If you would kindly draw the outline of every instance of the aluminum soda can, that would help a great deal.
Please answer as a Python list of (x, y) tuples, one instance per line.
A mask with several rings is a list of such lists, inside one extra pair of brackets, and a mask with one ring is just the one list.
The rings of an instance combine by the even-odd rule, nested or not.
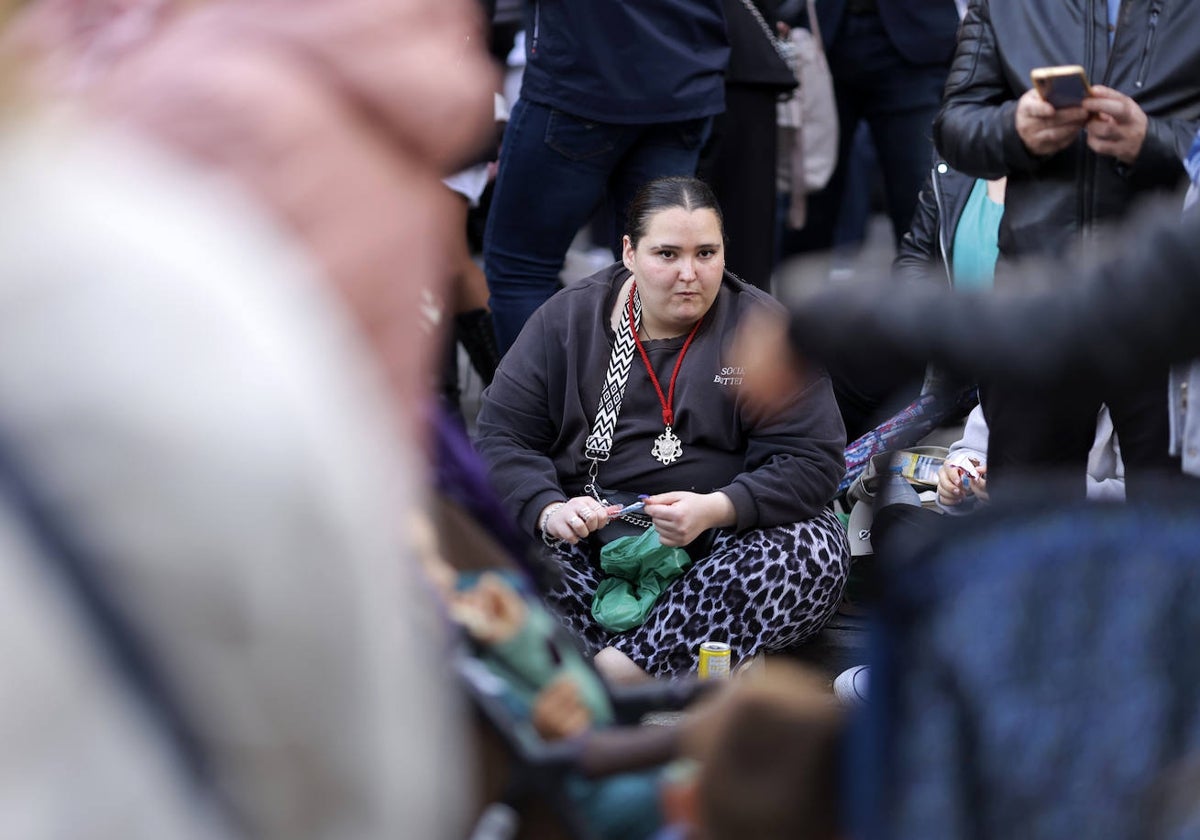
[(729, 644), (721, 642), (707, 641), (702, 643), (699, 648), (698, 676), (701, 680), (729, 678), (731, 669), (731, 649)]

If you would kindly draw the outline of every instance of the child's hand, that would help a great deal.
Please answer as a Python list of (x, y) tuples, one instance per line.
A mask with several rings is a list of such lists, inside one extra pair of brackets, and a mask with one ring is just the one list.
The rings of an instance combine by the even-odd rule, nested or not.
[(988, 497), (986, 489), (986, 466), (982, 466), (979, 459), (969, 458), (970, 467), (947, 462), (943, 464), (938, 471), (937, 492), (938, 500), (943, 506), (950, 507), (956, 506), (964, 502), (968, 496), (975, 495), (981, 500), (986, 501)]
[(455, 618), (464, 625), (475, 639), (486, 644), (493, 644), (509, 640), (518, 633), (526, 618), (526, 607), (519, 593), (503, 578), (493, 573), (484, 573), (472, 589), (455, 594), (452, 612)]
[(984, 465), (978, 467), (978, 477), (971, 480), (971, 487), (972, 491), (980, 501), (987, 502), (989, 498), (987, 487), (987, 467)]
[(559, 677), (541, 690), (535, 699), (532, 714), (532, 722), (539, 735), (548, 742), (578, 735), (590, 728), (592, 722), (590, 713), (583, 702), (576, 684), (568, 674)]

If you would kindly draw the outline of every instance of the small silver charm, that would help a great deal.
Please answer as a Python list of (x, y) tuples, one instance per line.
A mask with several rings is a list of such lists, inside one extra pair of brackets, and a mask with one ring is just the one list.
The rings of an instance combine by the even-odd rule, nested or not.
[(664, 465), (668, 465), (682, 456), (682, 444), (680, 439), (673, 434), (671, 427), (667, 426), (663, 434), (657, 437), (651, 454)]

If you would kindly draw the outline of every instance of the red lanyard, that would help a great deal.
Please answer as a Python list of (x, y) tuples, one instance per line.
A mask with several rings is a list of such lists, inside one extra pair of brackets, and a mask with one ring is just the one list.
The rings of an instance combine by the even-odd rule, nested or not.
[(668, 427), (673, 427), (673, 415), (672, 408), (674, 391), (677, 377), (683, 360), (695, 336), (704, 316), (694, 325), (685, 342), (676, 362), (670, 379), (668, 392), (665, 397), (661, 386), (637, 332), (637, 328), (634, 322), (633, 303), (633, 298), (636, 291), (636, 279), (631, 288), (627, 304), (629, 311), (629, 322), (634, 341), (644, 363), (653, 385), (656, 391), (661, 405), (664, 424)]

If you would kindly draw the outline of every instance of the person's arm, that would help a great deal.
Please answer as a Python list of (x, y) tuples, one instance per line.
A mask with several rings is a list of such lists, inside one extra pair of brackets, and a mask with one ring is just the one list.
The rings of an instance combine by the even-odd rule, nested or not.
[[(1095, 152), (1112, 154), (1124, 164), (1116, 170), (1141, 189), (1156, 187), (1176, 188), (1184, 176), (1183, 162), (1200, 125), (1200, 120), (1150, 116), (1144, 113), (1135, 101), (1121, 93), (1099, 86), (1093, 86), (1093, 95), (1102, 95), (1102, 99), (1087, 99), (1084, 104), (1103, 109), (1109, 122), (1104, 125), (1089, 124), (1088, 144)], [(1115, 133), (1117, 141), (1125, 140), (1126, 145), (1136, 142), (1131, 160), (1118, 155), (1119, 145), (1112, 152), (1104, 144), (1113, 142), (1104, 136), (1106, 132)]]
[(961, 295), (926, 284), (861, 283), (833, 288), (826, 285), (792, 296), (791, 345), (813, 361), (849, 357), (887, 367), (929, 360), (961, 375), (1011, 383), (1058, 385), (1064, 382), (1127, 379), (1149, 366), (1185, 360), (1200, 354), (1200, 331), (1195, 327), (1200, 311), (1200, 250), (1200, 214), (1191, 214), (1180, 224), (1177, 207), (1161, 208), (1144, 216), (1124, 240), (1126, 245), (1117, 258), (1072, 279), (1069, 266), (1057, 262), (1028, 267), (1024, 274), (1035, 288), (1022, 294)]
[(561, 349), (557, 363), (546, 350), (553, 344), (553, 332), (549, 330), (543, 310), (538, 310), (533, 316), (498, 368), (492, 384), (484, 390), (477, 419), (475, 443), (489, 470), (489, 475), (502, 500), (525, 532), (536, 536), (544, 513), (550, 505), (568, 500), (560, 485), (551, 452), (558, 430), (548, 402), (548, 378), (561, 367)]
[(950, 445), (946, 460), (939, 472), (936, 499), (939, 508), (944, 512), (957, 515), (973, 511), (981, 498), (971, 491), (979, 488), (972, 482), (964, 486), (961, 466), (978, 473), (986, 470), (988, 442), (988, 429), (981, 405), (976, 405), (968, 415), (961, 438)]
[(892, 266), (894, 275), (905, 280), (921, 280), (932, 277), (934, 268), (940, 260), (939, 227), (940, 215), (932, 172), (918, 194), (917, 207), (910, 228), (903, 236)]
[(1017, 131), (1016, 114), (1020, 92), (1012, 90), (1004, 73), (990, 16), (989, 0), (972, 0), (960, 28), (958, 44), (945, 87), (942, 108), (934, 123), (934, 140), (939, 151), (955, 169), (980, 178), (995, 179), (1014, 172), (1035, 170), (1039, 164), (1039, 158), (1028, 150)]
[(808, 518), (815, 515), (830, 502), (845, 471), (844, 450), (847, 439), (828, 376), (822, 375), (787, 402), (781, 409), (770, 414), (742, 407), (742, 420), (748, 429), (744, 471), (719, 490), (731, 501), (736, 514), (736, 529), (773, 526)]

